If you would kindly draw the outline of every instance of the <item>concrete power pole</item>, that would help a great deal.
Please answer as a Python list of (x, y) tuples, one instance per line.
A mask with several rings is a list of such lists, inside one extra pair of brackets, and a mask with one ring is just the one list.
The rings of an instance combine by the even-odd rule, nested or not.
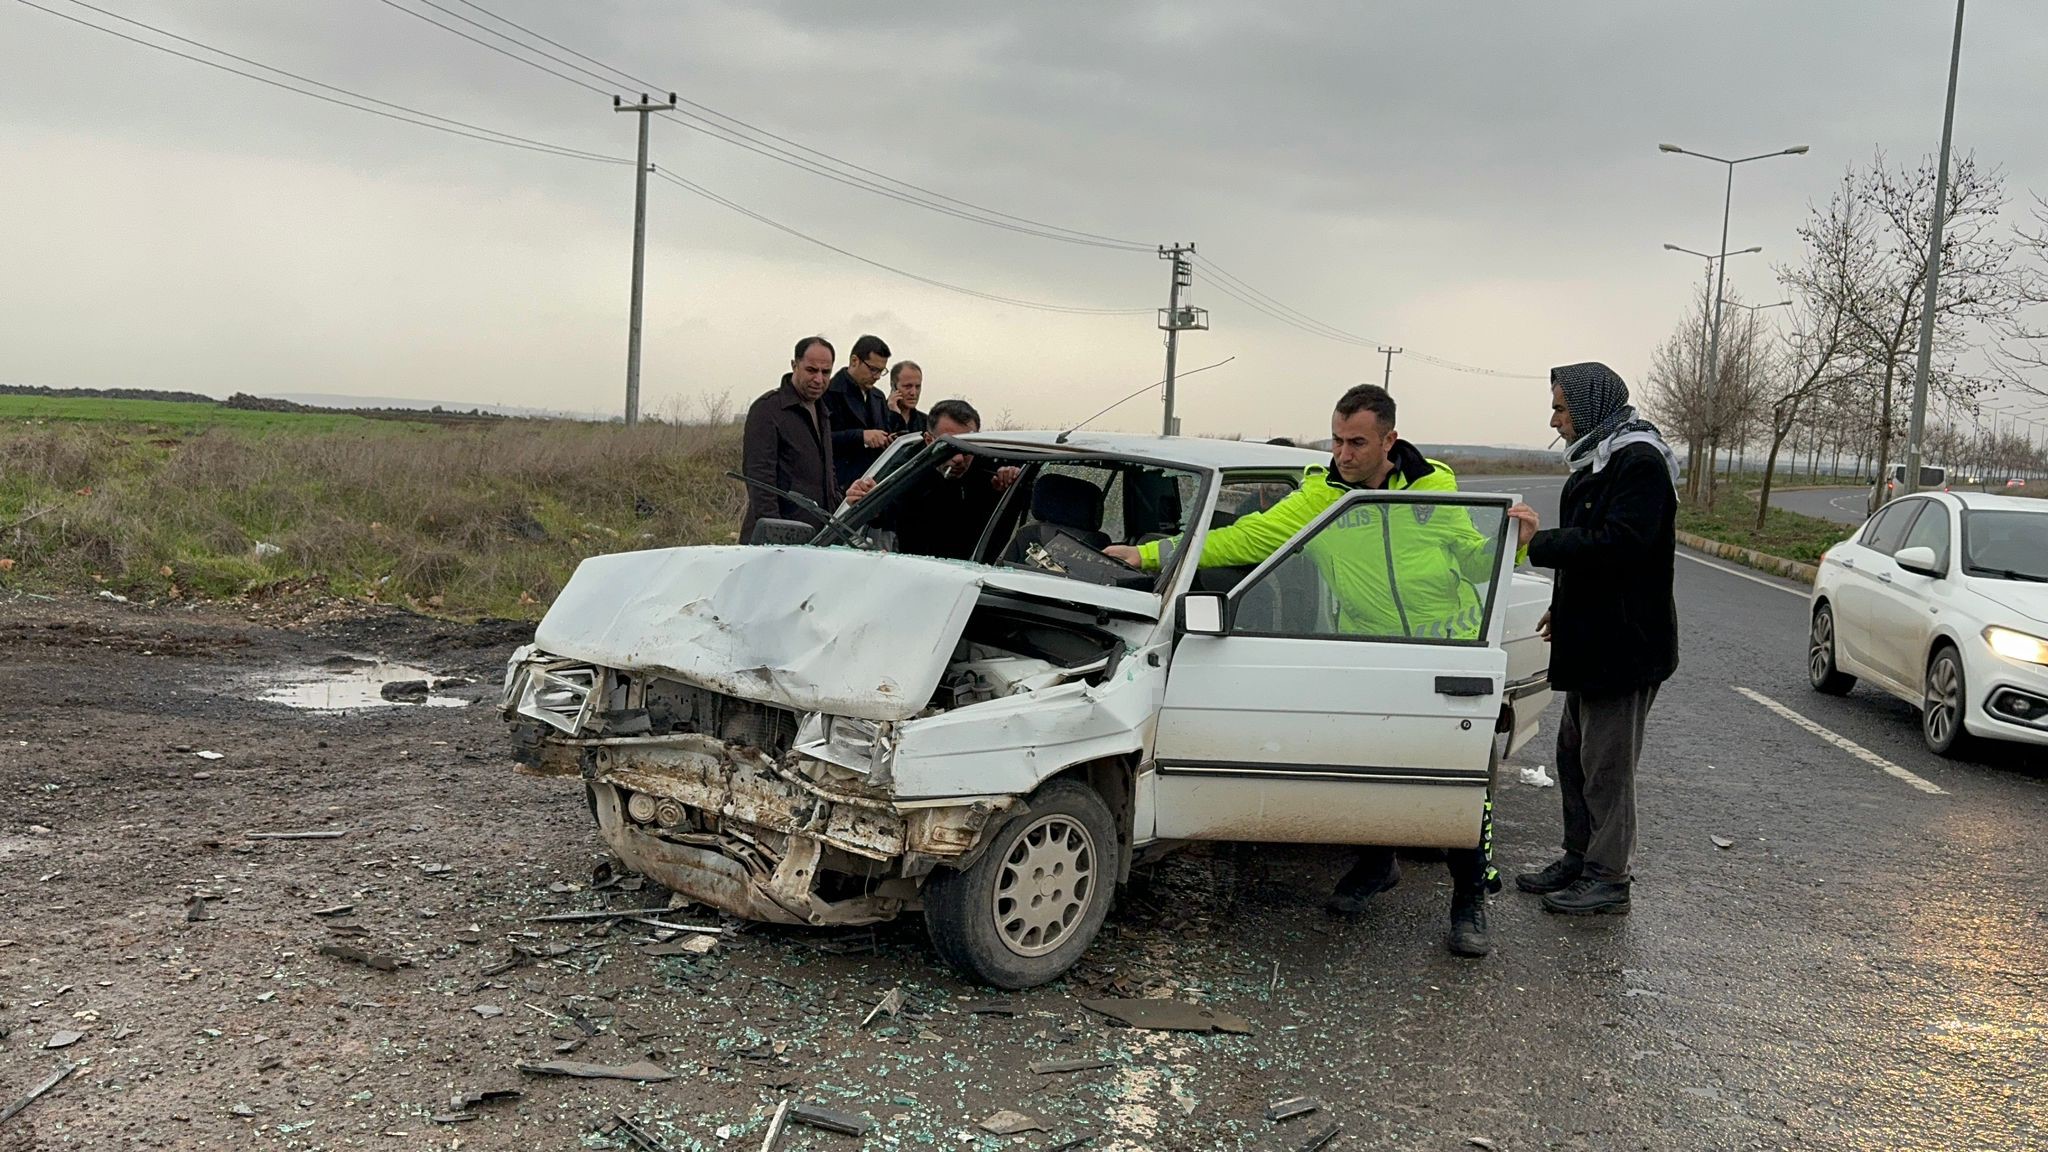
[(1918, 345), (1913, 397), (1907, 441), (1903, 495), (1919, 491), (1927, 398), (1930, 379), (1932, 345), (1936, 326), (1937, 296), (1943, 226), (1946, 210), (1950, 151), (1964, 13), (1964, 0), (1958, 0), (1957, 4), (1936, 187), (1933, 204), (1927, 270)]
[(667, 104), (650, 103), (648, 95), (642, 92), (639, 104), (627, 105), (618, 97), (614, 97), (615, 111), (639, 114), (634, 235), (631, 280), (629, 334), (624, 423), (629, 426), (639, 423), (639, 408), (647, 189), (649, 138), (649, 114), (656, 112), (673, 110), (677, 105), (676, 95), (671, 93)]
[(1158, 247), (1159, 258), (1171, 261), (1171, 274), (1169, 306), (1161, 311), (1158, 327), (1166, 332), (1166, 365), (1163, 396), (1164, 404), (1162, 435), (1171, 437), (1178, 434), (1178, 421), (1174, 414), (1177, 337), (1181, 330), (1205, 330), (1209, 327), (1206, 310), (1181, 306), (1181, 290), (1192, 285), (1192, 267), (1185, 257), (1194, 253), (1194, 244), (1176, 244)]
[(1385, 356), (1386, 360), (1385, 372), (1383, 378), (1383, 387), (1390, 392), (1392, 356), (1400, 354), (1404, 351), (1401, 347), (1383, 346), (1378, 346), (1377, 350)]

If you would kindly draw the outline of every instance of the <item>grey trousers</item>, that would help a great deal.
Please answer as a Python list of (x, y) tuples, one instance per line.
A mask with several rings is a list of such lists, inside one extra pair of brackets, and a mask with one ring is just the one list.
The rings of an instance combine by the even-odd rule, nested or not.
[(1566, 694), (1557, 750), (1564, 831), (1563, 848), (1567, 857), (1582, 861), (1587, 878), (1624, 883), (1631, 879), (1636, 835), (1635, 775), (1644, 740), (1645, 721), (1659, 689), (1654, 686), (1623, 694), (1590, 696), (1575, 692)]

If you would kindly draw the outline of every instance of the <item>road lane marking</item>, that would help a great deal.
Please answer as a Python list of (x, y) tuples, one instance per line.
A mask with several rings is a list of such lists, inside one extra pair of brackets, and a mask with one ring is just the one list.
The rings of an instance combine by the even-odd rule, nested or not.
[(1764, 578), (1713, 562), (1681, 550), (1677, 555), (1694, 562), (1781, 592), (1804, 598), (1808, 596), (1807, 592), (1779, 584)]
[(1889, 761), (1854, 742), (1837, 734), (1770, 698), (1745, 687), (1732, 685), (1733, 690), (1829, 743), (1919, 790), (1930, 795), (1948, 795), (1945, 790), (1912, 772)]

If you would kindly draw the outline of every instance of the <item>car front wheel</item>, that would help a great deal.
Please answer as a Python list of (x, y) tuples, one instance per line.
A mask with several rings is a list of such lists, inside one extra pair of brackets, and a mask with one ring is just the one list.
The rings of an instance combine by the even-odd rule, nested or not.
[(1847, 694), (1856, 684), (1855, 678), (1839, 671), (1836, 664), (1835, 651), (1836, 629), (1831, 605), (1824, 602), (1815, 607), (1812, 619), (1809, 644), (1809, 679), (1814, 690), (1826, 694), (1839, 696)]
[(1094, 790), (1075, 780), (1054, 780), (1032, 796), (1026, 811), (1005, 824), (979, 859), (965, 870), (939, 872), (925, 886), (927, 931), (939, 956), (962, 974), (999, 988), (1022, 989), (1054, 980), (1076, 962), (1094, 939), (1107, 913), (1115, 886), (1117, 837), (1111, 812)]
[(1930, 750), (1943, 757), (1956, 758), (1967, 753), (1970, 740), (1964, 725), (1967, 703), (1967, 684), (1960, 654), (1953, 647), (1944, 647), (1935, 653), (1929, 663), (1926, 676), (1922, 714), (1923, 737)]

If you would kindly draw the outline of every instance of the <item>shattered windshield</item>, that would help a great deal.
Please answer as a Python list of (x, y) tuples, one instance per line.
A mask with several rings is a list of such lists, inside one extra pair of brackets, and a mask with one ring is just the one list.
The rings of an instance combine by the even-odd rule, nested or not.
[(1974, 510), (1967, 513), (1963, 521), (1964, 561), (1967, 573), (1973, 576), (2048, 583), (2048, 514), (2028, 511), (1994, 511)]
[[(1143, 543), (1181, 534), (1200, 498), (1201, 474), (1148, 462), (1088, 457), (1047, 459), (1043, 454), (1006, 452), (995, 446), (943, 439), (929, 448), (886, 464), (875, 489), (844, 517), (849, 526), (864, 529), (862, 541), (888, 551), (1039, 571), (1105, 585), (1152, 589), (1158, 576), (1140, 572), (1102, 554), (1110, 545)], [(828, 533), (821, 543), (844, 544)]]

